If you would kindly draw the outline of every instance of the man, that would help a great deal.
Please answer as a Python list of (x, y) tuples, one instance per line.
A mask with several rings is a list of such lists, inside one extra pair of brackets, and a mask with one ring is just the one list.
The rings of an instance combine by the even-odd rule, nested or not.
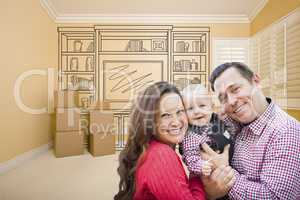
[[(226, 119), (234, 122), (241, 130), (234, 135), (235, 144), (232, 165), (234, 175), (232, 180), (223, 180), (228, 170), (224, 170), (226, 164), (216, 169), (211, 176), (211, 178), (202, 178), (209, 198), (213, 199), (228, 194), (229, 198), (238, 200), (243, 199), (249, 199), (260, 200), (264, 199), (273, 200), (300, 200), (300, 126), (299, 122), (287, 114), (276, 105), (270, 98), (266, 98), (261, 90), (260, 77), (252, 72), (247, 66), (241, 63), (234, 62), (220, 65), (211, 74), (210, 81), (212, 89), (216, 94), (221, 104), (222, 110), (227, 116)], [(214, 153), (206, 144), (202, 147), (212, 160), (223, 159), (224, 163), (228, 163), (228, 156)], [(233, 180), (235, 183), (227, 185), (225, 183)]]

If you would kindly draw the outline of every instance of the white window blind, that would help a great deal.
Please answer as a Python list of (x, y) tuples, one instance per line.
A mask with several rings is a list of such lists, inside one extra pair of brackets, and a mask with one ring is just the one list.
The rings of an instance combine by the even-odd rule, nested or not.
[(261, 78), (261, 82), (263, 91), (266, 96), (272, 96), (272, 78), (273, 80), (272, 73), (272, 50), (272, 46), (271, 42), (272, 36), (271, 30), (267, 30), (260, 35), (259, 40), (260, 45), (259, 46), (259, 59), (258, 74), (259, 74)]
[(292, 108), (300, 108), (300, 11), (298, 8), (298, 11), (289, 16), (286, 22), (286, 55), (287, 77), (287, 90), (288, 102), (288, 106)]
[(300, 109), (300, 9), (297, 10), (280, 21), (274, 24), (255, 35), (250, 40), (250, 67), (260, 75), (262, 79), (262, 87), (265, 95), (271, 97), (280, 105), (285, 108), (293, 108)]
[(272, 32), (271, 53), (271, 57), (272, 63), (271, 67), (272, 73), (272, 96), (275, 101), (282, 107), (287, 108), (287, 102), (286, 81), (286, 74), (285, 53), (285, 22), (282, 22), (277, 24), (272, 27)]
[(214, 38), (213, 41), (213, 65), (212, 70), (219, 65), (226, 62), (242, 62), (248, 65), (249, 57), (249, 39), (247, 38), (238, 39), (234, 38)]
[(252, 37), (250, 40), (250, 48), (249, 61), (250, 65), (249, 66), (254, 72), (258, 73), (259, 69), (259, 37)]
[(285, 28), (284, 30), (285, 24), (283, 23), (279, 23), (270, 27), (252, 37), (250, 41), (251, 50), (250, 59), (250, 66), (254, 71), (260, 75), (261, 81), (262, 89), (265, 95), (271, 98), (276, 102), (283, 107), (287, 107), (286, 81), (285, 74), (286, 69), (285, 62)]

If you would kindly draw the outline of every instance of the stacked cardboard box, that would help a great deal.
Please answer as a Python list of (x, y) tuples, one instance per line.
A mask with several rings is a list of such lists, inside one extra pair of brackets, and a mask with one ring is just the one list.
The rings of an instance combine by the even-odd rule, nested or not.
[(115, 154), (115, 138), (114, 127), (113, 114), (111, 111), (107, 111), (111, 108), (110, 107), (109, 103), (99, 102), (98, 102), (94, 108), (98, 108), (90, 111), (90, 129), (89, 148), (89, 152), (94, 156), (99, 156)]
[(56, 115), (56, 128), (55, 139), (54, 150), (56, 157), (60, 157), (78, 155), (83, 154), (84, 150), (84, 135), (81, 130), (80, 111), (78, 107), (78, 93), (74, 91), (56, 91), (55, 95)]
[(74, 108), (79, 107), (79, 96), (78, 92), (70, 90), (62, 90), (58, 91), (55, 91), (54, 99), (55, 107), (58, 108)]
[(81, 112), (80, 118), (81, 124), (81, 130), (83, 131), (84, 137), (84, 147), (86, 148), (88, 147), (89, 139), (89, 112)]

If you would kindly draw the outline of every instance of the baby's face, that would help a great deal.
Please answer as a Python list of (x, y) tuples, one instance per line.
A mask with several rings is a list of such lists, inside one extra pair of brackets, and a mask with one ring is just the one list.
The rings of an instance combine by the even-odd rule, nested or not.
[(202, 126), (208, 124), (210, 121), (212, 113), (212, 106), (213, 106), (211, 97), (209, 96), (193, 96), (195, 97), (190, 97), (184, 98), (184, 101), (187, 112), (189, 123), (189, 124), (193, 125)]

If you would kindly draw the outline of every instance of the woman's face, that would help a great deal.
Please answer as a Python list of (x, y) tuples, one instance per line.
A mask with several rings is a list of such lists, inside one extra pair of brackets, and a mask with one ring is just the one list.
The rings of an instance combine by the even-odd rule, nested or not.
[(157, 133), (156, 138), (162, 142), (168, 144), (176, 144), (181, 142), (182, 141), (187, 130), (188, 124), (187, 118), (184, 107), (183, 103), (179, 95), (175, 93), (167, 93), (161, 97), (159, 105), (159, 111), (156, 117), (157, 125)]

